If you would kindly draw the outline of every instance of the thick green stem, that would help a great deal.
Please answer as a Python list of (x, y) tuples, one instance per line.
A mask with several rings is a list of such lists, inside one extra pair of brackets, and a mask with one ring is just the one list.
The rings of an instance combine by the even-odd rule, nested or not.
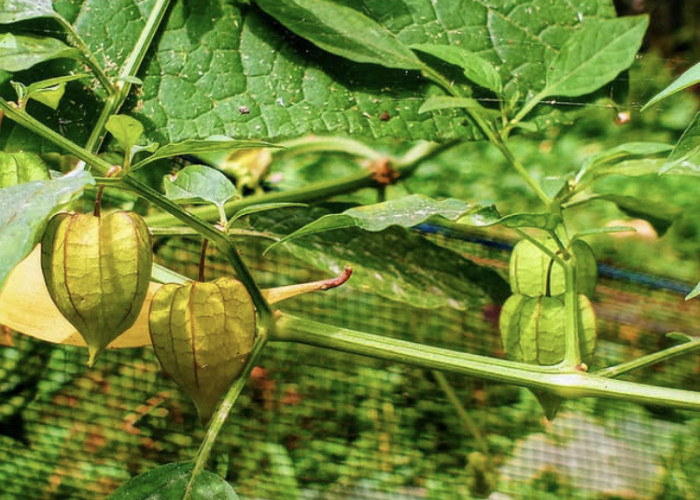
[(267, 342), (267, 334), (262, 328), (257, 338), (254, 346), (241, 374), (231, 385), (211, 420), (205, 436), (199, 448), (196, 456), (194, 460), (194, 467), (184, 495), (183, 500), (191, 498), (192, 489), (196, 478), (204, 469), (211, 452), (213, 446), (222, 427), (226, 421), (231, 410), (235, 404), (247, 381), (253, 368), (258, 360)]
[(564, 365), (573, 369), (581, 366), (581, 357), (580, 340), (582, 337), (581, 327), (579, 319), (579, 298), (576, 292), (575, 258), (572, 254), (570, 259), (566, 261), (564, 266), (565, 282), (564, 304), (565, 310), (565, 353), (563, 363)]
[(599, 370), (593, 373), (597, 376), (614, 378), (623, 374), (668, 360), (691, 352), (700, 349), (700, 338), (674, 346), (621, 364)]
[(651, 404), (690, 410), (700, 411), (700, 392), (694, 392), (609, 379), (582, 372), (549, 373), (538, 370), (537, 366), (463, 353), (341, 328), (298, 318), (282, 313), (277, 323), (277, 330), (270, 340), (283, 341), (293, 341), (381, 359), (403, 363), (423, 368), (440, 370), (505, 383), (549, 391), (563, 398), (597, 397), (614, 399), (642, 404)]

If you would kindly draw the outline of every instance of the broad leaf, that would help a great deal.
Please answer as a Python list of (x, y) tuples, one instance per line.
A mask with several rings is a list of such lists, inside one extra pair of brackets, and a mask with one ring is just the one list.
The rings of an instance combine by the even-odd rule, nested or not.
[(222, 173), (215, 169), (202, 165), (190, 165), (171, 176), (165, 176), (164, 183), (166, 196), (172, 200), (181, 203), (210, 203), (222, 209), (224, 204), (237, 195), (237, 190), (231, 181)]
[(94, 180), (90, 174), (84, 171), (74, 171), (60, 178), (53, 180), (35, 181), (10, 187), (0, 190), (0, 287), (2, 287), (11, 269), (26, 256), (40, 239), (47, 220), (58, 207), (68, 201), (88, 184), (93, 184)]
[[(109, 496), (107, 500), (182, 500), (184, 492), (189, 482), (194, 463), (187, 462), (185, 463), (172, 463), (160, 466), (137, 476), (131, 479), (120, 487)], [(238, 496), (230, 485), (224, 480), (215, 474), (208, 471), (202, 471), (194, 481), (191, 498), (200, 499), (238, 500)]]
[(356, 10), (330, 0), (290, 0), (282, 2), (275, 0), (255, 0), (256, 4), (294, 33), (310, 41), (324, 50), (356, 62), (369, 63), (391, 68), (419, 70), (424, 66), (415, 54), (392, 33), (383, 26)]
[(471, 81), (498, 94), (502, 93), (502, 83), (500, 75), (492, 64), (478, 55), (461, 47), (441, 44), (416, 44), (411, 46), (412, 49), (429, 54), (446, 62), (461, 67), (465, 76)]
[(0, 0), (0, 24), (7, 24), (30, 19), (46, 17), (54, 17), (56, 14), (53, 9), (51, 0)]
[(651, 99), (642, 107), (641, 111), (643, 111), (654, 104), (680, 91), (698, 83), (700, 83), (700, 63), (697, 63), (686, 71), (671, 84)]
[[(342, 60), (294, 36), (255, 6), (224, 0), (200, 2), (194, 10), (185, 2), (173, 2), (163, 28), (137, 76), (144, 84), (122, 110), (147, 124), (144, 141), (164, 144), (222, 134), (235, 138), (273, 140), (310, 134), (351, 134), (356, 137), (402, 137), (408, 140), (426, 139), (437, 140), (482, 138), (471, 122), (465, 122), (462, 113), (417, 114), (424, 99), (439, 90), (417, 73)], [(450, 42), (478, 55), (499, 69), (505, 90), (520, 102), (531, 97), (545, 86), (546, 61), (557, 54), (568, 38), (585, 22), (616, 17), (610, 0), (571, 2), (564, 0), (533, 0), (529, 2), (434, 2), (430, 0), (367, 0), (360, 2), (338, 1), (372, 19), (405, 45)], [(90, 2), (89, 8), (77, 8), (81, 2), (55, 2), (57, 11), (71, 22), (112, 78), (140, 36), (149, 9), (128, 0), (115, 0), (107, 2)], [(59, 108), (64, 133), (80, 142), (86, 140), (95, 117), (95, 104), (82, 102), (72, 106), (65, 99)], [(534, 119), (544, 127), (567, 120), (586, 106), (554, 107), (547, 105), (533, 111)], [(27, 144), (28, 133), (17, 127), (11, 133), (14, 146)], [(585, 105), (596, 96), (587, 96), (576, 100)]]
[(269, 147), (278, 147), (272, 144), (255, 141), (238, 140), (223, 136), (215, 136), (207, 139), (195, 140), (189, 140), (177, 143), (168, 144), (159, 148), (151, 155), (135, 164), (133, 168), (139, 168), (149, 163), (160, 159), (169, 158), (181, 155), (195, 155), (214, 152), (226, 152), (241, 149)]
[[(310, 235), (290, 242), (276, 251), (284, 251), (314, 267), (337, 275), (349, 264), (353, 269), (353, 277), (344, 286), (370, 291), (394, 300), (407, 303), (415, 307), (432, 308), (445, 306), (464, 309), (476, 303), (483, 303), (486, 294), (495, 302), (502, 303), (510, 293), (509, 285), (497, 272), (487, 267), (478, 265), (455, 252), (436, 245), (415, 232), (399, 227), (391, 227), (379, 232), (373, 233), (354, 228), (341, 231), (333, 231)], [(312, 209), (294, 209), (251, 215), (251, 225), (253, 229), (282, 237), (327, 214), (326, 210), (316, 208)]]
[(144, 128), (141, 122), (127, 115), (118, 114), (110, 116), (105, 127), (115, 138), (124, 151), (131, 152), (133, 147), (136, 145), (144, 131)]
[(639, 48), (648, 24), (648, 16), (640, 16), (606, 20), (588, 21), (565, 43), (558, 55), (551, 60), (547, 67), (546, 80), (547, 84), (543, 92), (547, 95), (578, 96), (592, 92), (614, 79), (619, 73), (631, 65)]
[(663, 236), (675, 219), (681, 212), (679, 209), (670, 207), (664, 203), (655, 202), (648, 200), (643, 200), (635, 197), (615, 194), (601, 194), (596, 197), (615, 203), (621, 211), (632, 217), (646, 220), (651, 224), (659, 236)]
[(68, 46), (58, 39), (47, 37), (31, 35), (14, 35), (10, 33), (0, 34), (0, 69), (12, 73), (28, 69), (37, 64), (47, 61), (60, 58), (72, 58), (77, 59), (81, 57), (81, 52)]
[(674, 173), (683, 174), (700, 175), (700, 112), (698, 112), (691, 123), (686, 129), (671, 153), (666, 163), (660, 171), (662, 174), (673, 170)]
[(0, 152), (0, 188), (4, 188), (32, 181), (43, 180), (48, 180), (50, 176), (48, 167), (42, 159), (34, 153), (24, 152), (8, 153)]

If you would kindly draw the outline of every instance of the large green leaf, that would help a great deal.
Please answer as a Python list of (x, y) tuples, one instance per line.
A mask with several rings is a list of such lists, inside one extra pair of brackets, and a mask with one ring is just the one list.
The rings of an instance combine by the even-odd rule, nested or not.
[(68, 46), (58, 39), (27, 34), (23, 35), (8, 33), (0, 35), (0, 69), (12, 73), (28, 69), (37, 64), (54, 59), (63, 58), (79, 58), (82, 54), (76, 49)]
[(390, 68), (420, 70), (423, 64), (412, 52), (387, 29), (362, 13), (332, 0), (255, 0), (256, 4), (292, 31), (330, 53), (335, 54), (356, 62), (371, 63)]
[(592, 92), (614, 79), (622, 71), (631, 65), (639, 48), (648, 24), (648, 16), (639, 16), (607, 20), (597, 20), (586, 22), (564, 45), (561, 50), (547, 65), (546, 86), (543, 92), (547, 95), (578, 96)]
[[(272, 252), (284, 251), (314, 267), (338, 275), (348, 264), (354, 268), (353, 277), (346, 285), (364, 290), (369, 290), (382, 296), (418, 307), (431, 308), (447, 306), (463, 309), (475, 303), (483, 303), (486, 294), (500, 304), (510, 293), (509, 285), (495, 270), (477, 264), (452, 251), (436, 245), (415, 232), (399, 227), (391, 227), (375, 233), (354, 228), (338, 231), (325, 232), (294, 240)], [(268, 212), (251, 216), (251, 224), (253, 229), (282, 237), (329, 213), (320, 208)]]
[(237, 195), (237, 190), (231, 181), (221, 172), (213, 168), (202, 165), (190, 165), (173, 175), (164, 177), (165, 194), (169, 198), (180, 203), (210, 203), (217, 206), (222, 210), (225, 203)]
[(618, 208), (629, 216), (643, 219), (649, 222), (661, 237), (666, 232), (675, 219), (680, 215), (681, 211), (677, 208), (669, 207), (668, 204), (654, 201), (646, 200), (630, 196), (613, 194), (600, 194), (598, 197), (616, 204)]
[[(312, 133), (335, 133), (377, 138), (390, 136), (410, 139), (470, 139), (481, 137), (469, 121), (464, 121), (463, 111), (440, 111), (428, 114), (417, 113), (425, 97), (440, 93), (415, 71), (396, 70), (343, 60), (295, 37), (255, 6), (224, 0), (200, 1), (195, 9), (190, 2), (175, 1), (167, 17), (167, 23), (138, 75), (143, 82), (124, 110), (146, 125), (146, 140), (163, 144), (222, 134), (239, 139), (292, 137)], [(430, 0), (364, 0), (361, 5), (350, 1), (337, 2), (373, 20), (407, 46), (414, 44), (448, 44), (462, 47), (497, 67), (507, 94), (519, 93), (520, 102), (544, 87), (546, 60), (556, 55), (568, 39), (584, 21), (614, 18), (615, 12), (611, 0), (588, 0), (580, 2), (540, 0), (520, 4), (502, 0), (487, 3), (470, 0), (437, 3)], [(73, 23), (109, 74), (114, 76), (139, 36), (153, 2), (75, 0), (55, 3), (57, 11)], [(70, 137), (84, 137), (86, 127), (95, 120), (94, 105), (63, 102), (57, 114), (67, 119), (60, 125)], [(13, 133), (13, 141), (27, 144), (26, 133)], [(456, 71), (457, 85), (468, 85), (468, 81)], [(579, 106), (560, 108), (567, 113)]]
[(92, 176), (84, 171), (75, 171), (60, 178), (52, 180), (35, 181), (14, 186), (0, 190), (0, 287), (2, 287), (9, 273), (32, 249), (41, 238), (46, 222), (58, 206), (69, 201), (72, 196), (88, 184), (94, 183)]
[[(182, 500), (184, 492), (190, 479), (193, 466), (191, 462), (185, 463), (172, 463), (163, 465), (132, 478), (111, 494), (107, 499), (111, 500)], [(238, 496), (230, 485), (224, 480), (215, 474), (208, 471), (202, 471), (194, 481), (191, 499), (238, 500)]]
[(45, 17), (51, 17), (55, 16), (51, 0), (0, 0), (0, 24), (7, 24), (29, 19)]

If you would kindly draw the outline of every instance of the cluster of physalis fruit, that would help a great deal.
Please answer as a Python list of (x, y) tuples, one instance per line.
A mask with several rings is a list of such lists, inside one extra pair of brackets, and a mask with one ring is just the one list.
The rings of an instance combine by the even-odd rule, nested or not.
[[(101, 215), (97, 209), (95, 214), (56, 214), (49, 222), (41, 244), (41, 267), (49, 294), (60, 312), (82, 336), (89, 350), (89, 366), (93, 365), (101, 352), (113, 341), (134, 325), (147, 298), (153, 262), (151, 236), (144, 220), (137, 213), (122, 211)], [(148, 326), (153, 347), (163, 369), (192, 398), (202, 421), (209, 419), (224, 392), (241, 373), (254, 345), (256, 334), (256, 312), (252, 299), (245, 286), (235, 278), (223, 277), (210, 282), (190, 281), (180, 284), (168, 283), (158, 288), (149, 305)], [(325, 286), (309, 288), (307, 283), (306, 291), (329, 288)], [(350, 272), (349, 268), (344, 275), (346, 280)]]
[[(539, 365), (557, 365), (565, 359), (566, 339), (565, 275), (563, 267), (553, 259), (551, 255), (562, 257), (562, 249), (550, 237), (536, 241), (551, 252), (550, 256), (535, 244), (527, 240), (520, 241), (514, 248), (509, 265), (509, 275), (512, 294), (504, 304), (500, 317), (499, 326), (506, 356), (510, 360)], [(574, 263), (575, 287), (578, 300), (577, 335), (581, 360), (584, 364), (589, 363), (593, 355), (596, 342), (596, 321), (594, 311), (589, 298), (593, 296), (597, 280), (597, 264), (592, 249), (582, 240), (576, 239), (567, 250)], [(554, 419), (561, 400), (544, 391), (533, 390), (549, 419)]]

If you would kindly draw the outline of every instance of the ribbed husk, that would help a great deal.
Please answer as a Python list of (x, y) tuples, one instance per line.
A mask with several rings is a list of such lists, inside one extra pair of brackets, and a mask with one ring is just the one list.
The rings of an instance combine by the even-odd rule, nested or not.
[(154, 349), (164, 371), (193, 399), (202, 422), (209, 419), (222, 395), (240, 374), (253, 347), (256, 329), (255, 309), (251, 298), (243, 284), (232, 278), (221, 278), (211, 282), (190, 282), (183, 285), (165, 284), (154, 296), (149, 316), (149, 328)]
[(97, 357), (108, 344), (133, 325), (139, 314), (148, 290), (152, 265), (152, 242), (147, 226), (139, 215), (131, 212), (117, 212), (99, 217), (88, 214), (58, 214), (50, 220), (43, 238), (41, 260), (44, 277), (50, 296), (63, 316), (73, 325), (84, 338), (89, 350), (89, 366), (93, 365)]

